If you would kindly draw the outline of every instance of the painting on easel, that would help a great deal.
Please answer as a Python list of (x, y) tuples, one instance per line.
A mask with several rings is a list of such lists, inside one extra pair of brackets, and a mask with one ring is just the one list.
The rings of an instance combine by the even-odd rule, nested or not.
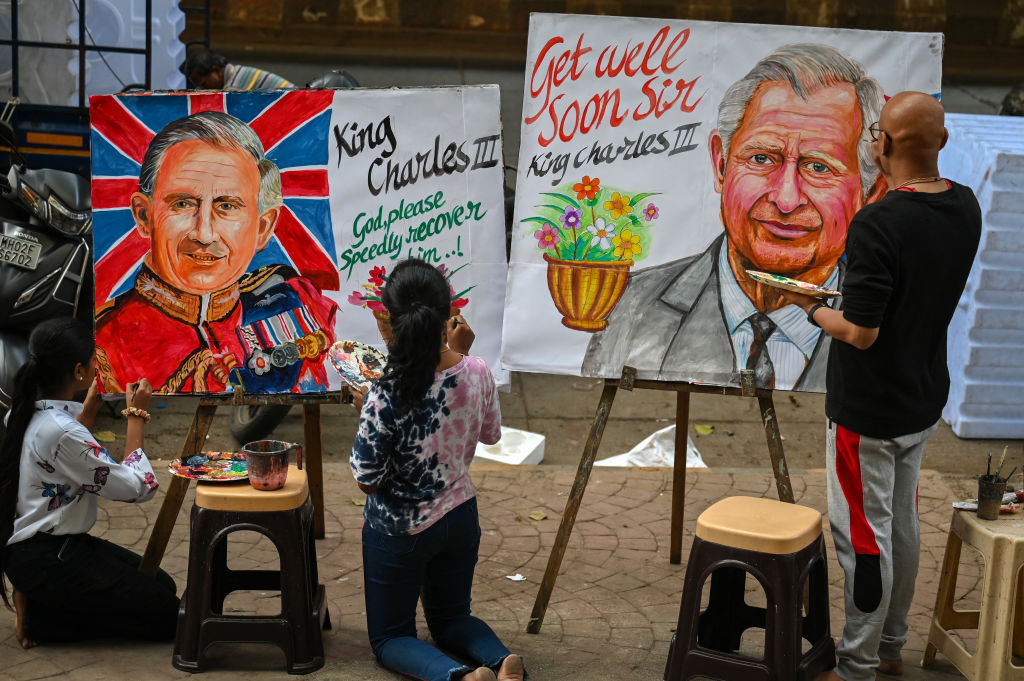
[(641, 379), (739, 386), (741, 370), (753, 370), (760, 388), (824, 391), (828, 339), (776, 290), (747, 274), (748, 269), (789, 277), (830, 289), (841, 289), (847, 226), (855, 211), (888, 191), (871, 156), (869, 126), (876, 121), (886, 96), (908, 89), (940, 95), (942, 35), (716, 23), (693, 21), (535, 14), (531, 16), (516, 202), (502, 358), (506, 368), (617, 379), (624, 365), (635, 367)]
[(436, 264), (449, 277), (454, 305), (478, 329), (475, 349), (497, 372), (506, 261), (498, 91), (494, 86), (431, 89), (188, 93), (100, 96), (91, 99), (96, 292), (97, 357), (104, 390), (117, 393), (144, 375), (161, 394), (220, 393), (240, 388), (249, 393), (312, 393), (340, 389), (340, 377), (328, 367), (328, 350), (343, 338), (383, 347), (378, 324), (386, 314), (378, 295), (394, 262), (413, 256)]

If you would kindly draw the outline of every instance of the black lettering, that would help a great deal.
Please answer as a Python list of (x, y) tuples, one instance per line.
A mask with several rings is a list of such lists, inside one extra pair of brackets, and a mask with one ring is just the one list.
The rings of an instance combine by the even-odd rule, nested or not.
[(696, 128), (702, 123), (696, 122), (679, 126), (675, 129), (676, 137), (672, 150), (667, 154), (670, 156), (694, 149), (699, 145), (692, 142)]
[(474, 163), (471, 170), (475, 170), (479, 168), (489, 168), (497, 165), (499, 161), (495, 156), (499, 148), (500, 135), (492, 135), (474, 140), (473, 144), (476, 148)]

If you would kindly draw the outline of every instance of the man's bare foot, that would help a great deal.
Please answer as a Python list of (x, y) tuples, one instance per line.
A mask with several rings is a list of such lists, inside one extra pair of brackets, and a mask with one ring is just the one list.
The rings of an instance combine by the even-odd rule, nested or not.
[(877, 669), (878, 672), (892, 676), (899, 676), (903, 674), (904, 670), (904, 664), (901, 658), (889, 659), (882, 658)]
[(23, 649), (30, 649), (38, 644), (34, 641), (29, 639), (26, 630), (26, 624), (28, 604), (28, 599), (24, 594), (14, 589), (13, 594), (13, 601), (16, 615), (15, 626), (15, 632), (17, 640)]
[(816, 677), (815, 681), (843, 681), (842, 677), (840, 677), (834, 670), (830, 670), (823, 673)]
[(493, 671), (487, 667), (480, 667), (463, 676), (462, 681), (496, 681), (496, 677)]
[(518, 654), (509, 654), (503, 661), (497, 675), (498, 681), (523, 681), (525, 674), (523, 660)]

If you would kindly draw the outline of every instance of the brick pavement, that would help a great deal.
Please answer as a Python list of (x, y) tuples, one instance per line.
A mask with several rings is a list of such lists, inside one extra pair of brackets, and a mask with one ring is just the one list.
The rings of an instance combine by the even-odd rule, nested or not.
[[(595, 468), (541, 633), (533, 636), (524, 632), (575, 470), (561, 467), (507, 467), (474, 464), (473, 475), (479, 489), (483, 536), (474, 592), (474, 612), (488, 621), (512, 649), (523, 654), (536, 681), (598, 680), (633, 681), (660, 679), (678, 612), (684, 567), (668, 564), (671, 470)], [(312, 678), (328, 680), (388, 681), (400, 678), (375, 665), (365, 634), (360, 547), (361, 508), (352, 502), (361, 496), (343, 464), (327, 463), (327, 537), (317, 543), (321, 579), (327, 586), (333, 630), (324, 634), (328, 664)], [(138, 680), (188, 678), (170, 666), (171, 645), (109, 641), (21, 650), (13, 637), (13, 616), (0, 614), (0, 678), (21, 681), (59, 676), (75, 680), (124, 677)], [(959, 484), (926, 472), (920, 487), (923, 552), (907, 650), (907, 680), (963, 678), (942, 656), (928, 672), (917, 668), (935, 594), (953, 497), (964, 493)], [(770, 474), (762, 469), (712, 470), (688, 471), (684, 557), (688, 551), (697, 514), (712, 502), (727, 495), (776, 496)], [(206, 675), (212, 678), (282, 678), (283, 656), (271, 646), (225, 645), (212, 649), (214, 663)], [(142, 552), (160, 501), (141, 506), (102, 502), (94, 533)], [(240, 569), (271, 564), (277, 559), (266, 540), (249, 533), (230, 543), (229, 564)], [(163, 565), (183, 588), (187, 553), (186, 512), (181, 514)], [(825, 481), (823, 471), (808, 471), (792, 477), (798, 503), (825, 509)], [(230, 596), (225, 607), (242, 612), (274, 611), (275, 599), (263, 593)], [(980, 560), (965, 559), (958, 591), (967, 602), (977, 602)], [(829, 563), (833, 633), (841, 631), (841, 575), (833, 558)], [(548, 518), (531, 521), (529, 513), (541, 510)], [(745, 639), (755, 651), (763, 642)], [(520, 572), (526, 581), (505, 579)]]

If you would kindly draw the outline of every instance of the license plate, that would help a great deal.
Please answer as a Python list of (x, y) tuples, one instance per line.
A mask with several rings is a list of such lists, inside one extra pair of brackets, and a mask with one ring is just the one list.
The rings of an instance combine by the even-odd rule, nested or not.
[(7, 235), (0, 235), (0, 264), (4, 263), (13, 265), (30, 270), (36, 269), (42, 248), (40, 244)]

